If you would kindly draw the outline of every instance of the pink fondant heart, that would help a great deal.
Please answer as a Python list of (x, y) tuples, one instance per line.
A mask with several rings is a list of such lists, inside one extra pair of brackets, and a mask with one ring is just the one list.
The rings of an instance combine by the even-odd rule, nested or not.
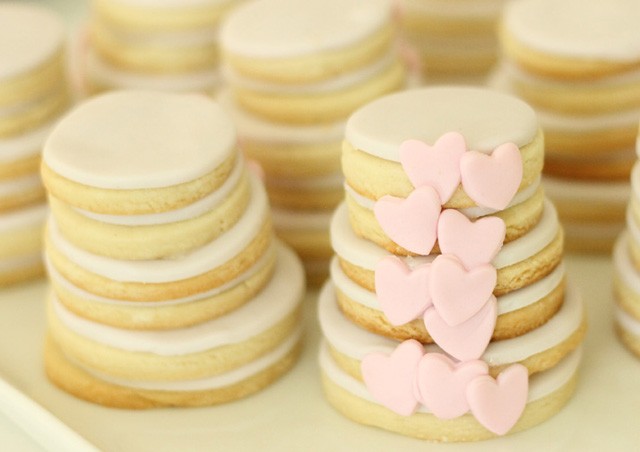
[(383, 311), (391, 324), (396, 325), (402, 325), (420, 317), (431, 304), (428, 283), (428, 279), (430, 264), (423, 264), (411, 270), (400, 258), (394, 256), (387, 256), (378, 263), (375, 270), (375, 291)]
[(441, 210), (440, 198), (434, 189), (428, 186), (424, 186), (416, 189), (405, 199), (395, 197), (387, 195), (378, 200), (374, 207), (374, 213), (384, 232), (396, 243), (402, 247), (414, 253), (425, 255), (430, 253), (436, 240), (437, 221)]
[(403, 142), (399, 149), (400, 161), (405, 172), (414, 186), (418, 187), (427, 185), (433, 187), (439, 194), (443, 205), (449, 200), (460, 183), (460, 160), (466, 149), (466, 144), (463, 136), (457, 132), (450, 132), (443, 135), (431, 146), (419, 140), (408, 140)]
[(461, 324), (469, 319), (481, 309), (489, 299), (496, 285), (497, 279), (497, 271), (492, 265), (486, 264), (467, 270), (462, 263), (456, 256), (449, 254), (437, 256), (431, 265), (429, 276), (429, 285), (432, 302), (438, 313), (448, 325), (453, 326)]
[(476, 360), (457, 363), (442, 354), (436, 353), (429, 353), (423, 357), (418, 366), (418, 388), (421, 400), (436, 417), (443, 419), (451, 419), (461, 416), (470, 410), (466, 397), (466, 387), (476, 377), (488, 374), (488, 366), (484, 361)]
[(491, 263), (502, 247), (505, 235), (506, 227), (504, 221), (500, 218), (492, 216), (481, 218), (473, 222), (457, 210), (447, 209), (442, 212), (439, 218), (437, 232), (438, 241), (441, 253), (456, 255), (464, 265), (468, 269)]
[(518, 147), (512, 143), (506, 143), (497, 147), (490, 156), (476, 151), (465, 152), (460, 161), (461, 181), (465, 191), (478, 205), (494, 209), (501, 210), (508, 206), (518, 189), (522, 180), (523, 170), (522, 157)]
[(400, 415), (407, 416), (413, 413), (418, 403), (414, 389), (417, 366), (424, 353), (424, 349), (420, 343), (414, 340), (408, 340), (403, 342), (388, 356), (381, 353), (371, 353), (365, 356), (361, 363), (361, 371), (366, 386), (373, 398), (386, 407)]
[(494, 330), (497, 317), (497, 301), (493, 295), (481, 310), (470, 319), (463, 323), (456, 326), (450, 326), (440, 317), (434, 306), (426, 310), (423, 318), (425, 326), (435, 343), (447, 353), (460, 361), (467, 361), (477, 359), (481, 357), (488, 345)]
[(499, 374), (496, 380), (487, 375), (477, 377), (468, 385), (466, 393), (471, 412), (484, 427), (498, 435), (504, 435), (513, 427), (521, 416), (525, 408), (528, 396), (528, 371), (523, 365), (514, 364)]

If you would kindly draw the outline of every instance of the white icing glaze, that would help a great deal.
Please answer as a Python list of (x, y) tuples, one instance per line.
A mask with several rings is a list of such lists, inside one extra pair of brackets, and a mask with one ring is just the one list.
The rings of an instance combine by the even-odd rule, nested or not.
[[(568, 283), (563, 305), (557, 313), (545, 324), (521, 336), (490, 343), (481, 359), (493, 366), (518, 362), (536, 354), (552, 348), (565, 340), (578, 329), (583, 319), (583, 304), (578, 292), (572, 285)], [(352, 323), (343, 315), (338, 306), (333, 284), (329, 282), (323, 288), (320, 294), (318, 308), (321, 328), (327, 341), (338, 351), (350, 357), (360, 361), (369, 353), (374, 352), (390, 353), (398, 345), (398, 341), (367, 331)], [(424, 347), (428, 352), (441, 350), (437, 345), (432, 344)]]
[(189, 92), (201, 92), (210, 91), (219, 85), (220, 77), (218, 69), (214, 68), (203, 71), (175, 74), (150, 74), (136, 73), (119, 69), (100, 58), (92, 50), (88, 53), (86, 65), (87, 76), (102, 85), (122, 89), (146, 89), (162, 91)]
[[(538, 190), (541, 178), (540, 175), (534, 182), (524, 189), (518, 192), (512, 199), (507, 208), (515, 206), (531, 198)], [(375, 201), (358, 193), (349, 185), (345, 182), (344, 186), (346, 192), (357, 204), (366, 209), (373, 211), (375, 205)], [(498, 210), (479, 206), (469, 208), (459, 209), (459, 211), (469, 218), (473, 219), (492, 214)]]
[[(350, 226), (347, 208), (344, 203), (337, 208), (332, 220), (330, 232), (333, 249), (339, 257), (353, 264), (365, 269), (374, 270), (378, 262), (384, 257), (389, 255), (388, 251), (368, 240), (357, 236)], [(499, 269), (525, 260), (541, 251), (554, 239), (557, 234), (559, 225), (556, 211), (552, 203), (546, 200), (544, 206), (543, 213), (537, 224), (528, 233), (517, 239), (504, 245), (494, 260), (493, 265)], [(433, 260), (435, 256), (427, 256), (423, 257), (401, 257), (408, 266), (413, 267)]]
[(521, 147), (532, 142), (538, 131), (538, 125), (535, 113), (527, 104), (516, 98), (490, 90), (471, 87), (438, 87), (404, 91), (383, 97), (368, 104), (356, 111), (347, 122), (346, 131), (346, 139), (354, 147), (372, 155), (391, 161), (399, 161), (398, 149), (401, 143), (408, 139), (416, 139), (433, 144), (439, 137), (448, 132), (455, 131), (459, 132), (464, 136), (469, 149), (488, 153), (501, 144), (512, 142)]
[(14, 179), (4, 180), (0, 180), (0, 199), (9, 197), (18, 196), (27, 191), (35, 190), (42, 185), (39, 173), (31, 174)]
[(301, 210), (291, 210), (276, 208), (272, 208), (272, 215), (274, 226), (277, 230), (313, 230), (328, 231), (330, 226), (331, 220), (333, 215), (333, 211), (329, 210), (324, 211), (320, 210), (311, 210), (307, 211)]
[(252, 176), (251, 181), (251, 199), (244, 214), (233, 227), (214, 240), (187, 254), (171, 259), (132, 261), (115, 259), (90, 253), (77, 247), (64, 239), (58, 229), (54, 218), (49, 217), (48, 228), (49, 238), (54, 246), (68, 259), (88, 271), (112, 280), (126, 282), (161, 283), (185, 279), (206, 273), (230, 260), (243, 251), (250, 242), (256, 237), (263, 225), (268, 211), (267, 197), (261, 184)]
[(122, 91), (108, 93), (91, 99), (82, 104), (60, 121), (45, 143), (43, 154), (44, 163), (59, 175), (79, 183), (95, 187), (111, 189), (136, 189), (166, 187), (192, 181), (214, 170), (235, 151), (235, 133), (232, 121), (220, 107), (205, 96), (193, 94), (183, 95), (145, 91)]
[(279, 242), (276, 239), (268, 251), (263, 254), (249, 269), (235, 278), (220, 286), (206, 292), (198, 293), (185, 297), (163, 301), (156, 301), (148, 303), (142, 302), (108, 298), (93, 294), (82, 289), (76, 286), (57, 271), (45, 254), (44, 261), (50, 279), (70, 293), (79, 298), (93, 303), (97, 303), (107, 305), (154, 309), (156, 307), (183, 304), (205, 299), (215, 296), (239, 285), (251, 278), (261, 270), (269, 263), (276, 253)]
[(176, 356), (196, 353), (227, 345), (244, 342), (271, 328), (295, 310), (299, 305), (304, 293), (304, 277), (302, 267), (298, 259), (290, 249), (280, 245), (278, 252), (278, 261), (272, 280), (251, 301), (224, 316), (186, 328), (160, 331), (141, 331), (121, 329), (105, 325), (82, 318), (67, 310), (52, 293), (50, 298), (55, 314), (65, 327), (82, 337), (107, 346), (127, 351), (151, 353), (164, 356)]
[(221, 45), (223, 49), (234, 54), (257, 58), (287, 58), (319, 53), (357, 44), (391, 21), (392, 2), (388, 0), (309, 0), (302, 2), (295, 0), (259, 0), (242, 4), (228, 16), (221, 28)]
[[(562, 264), (548, 275), (541, 279), (527, 286), (497, 298), (498, 304), (498, 314), (501, 315), (526, 307), (539, 301), (553, 291), (562, 282), (565, 272)], [(331, 279), (336, 289), (338, 289), (353, 301), (371, 309), (378, 311), (383, 311), (375, 293), (364, 288), (356, 283), (347, 276), (342, 269), (337, 258), (334, 258), (331, 263), (330, 268)]]
[[(528, 397), (528, 403), (541, 399), (559, 389), (568, 382), (577, 371), (581, 359), (582, 349), (577, 349), (569, 354), (554, 367), (543, 372), (532, 375), (529, 380)], [(328, 348), (326, 342), (322, 342), (320, 352), (320, 366), (324, 374), (333, 382), (355, 396), (373, 403), (378, 404), (380, 402), (375, 401), (364, 384), (347, 373), (338, 366), (332, 358)], [(417, 409), (417, 412), (424, 413), (430, 413), (427, 407), (421, 404)]]
[(635, 0), (523, 0), (507, 3), (504, 14), (504, 23), (509, 32), (528, 47), (551, 54), (579, 58), (626, 62), (640, 59), (640, 35), (637, 31), (637, 22), (640, 15), (640, 4)]
[(45, 8), (31, 4), (13, 3), (4, 3), (0, 4), (0, 63), (0, 79), (6, 79), (16, 77), (34, 69), (38, 66), (54, 56), (64, 46), (65, 34), (62, 22), (55, 14)]
[(208, 195), (180, 209), (158, 213), (142, 215), (113, 215), (99, 214), (77, 208), (73, 208), (76, 212), (91, 219), (105, 223), (130, 226), (136, 226), (166, 224), (192, 219), (211, 211), (221, 204), (237, 186), (244, 172), (244, 162), (242, 158), (238, 158), (232, 171), (226, 180), (219, 188)]
[(270, 122), (251, 114), (238, 106), (234, 101), (231, 94), (228, 90), (224, 90), (216, 97), (220, 104), (232, 117), (237, 128), (240, 138), (261, 141), (267, 143), (274, 143), (293, 144), (340, 143), (344, 135), (345, 121), (334, 123), (304, 126), (289, 125), (281, 123)]
[(47, 124), (27, 132), (13, 137), (4, 138), (0, 138), (0, 163), (7, 163), (32, 156), (40, 153), (46, 138), (57, 121), (57, 119)]
[(42, 254), (39, 250), (35, 253), (31, 252), (26, 255), (13, 257), (9, 258), (0, 258), (0, 274), (19, 270), (28, 268), (38, 264), (42, 262)]
[(112, 377), (75, 363), (89, 373), (100, 379), (120, 386), (159, 391), (200, 391), (221, 388), (239, 383), (256, 375), (283, 359), (298, 343), (302, 335), (302, 330), (300, 326), (293, 334), (271, 351), (255, 360), (241, 366), (231, 371), (216, 376), (192, 380), (170, 381), (135, 381)]
[(622, 309), (616, 306), (614, 309), (614, 316), (616, 321), (626, 332), (631, 334), (640, 338), (640, 322)]
[(354, 71), (343, 73), (319, 82), (300, 84), (286, 84), (270, 83), (256, 79), (249, 78), (234, 71), (232, 67), (228, 65), (224, 65), (221, 71), (224, 78), (229, 85), (264, 93), (272, 93), (280, 95), (290, 95), (321, 94), (334, 92), (347, 89), (360, 84), (372, 78), (395, 63), (397, 59), (394, 51), (391, 51), (381, 58), (375, 60), (370, 64)]
[(27, 228), (44, 223), (48, 213), (48, 206), (44, 203), (32, 205), (0, 214), (0, 234), (2, 233), (11, 232), (17, 229), (22, 229)]
[(565, 180), (548, 176), (544, 176), (542, 183), (549, 198), (555, 201), (585, 203), (602, 203), (620, 205), (626, 205), (631, 193), (631, 188), (628, 181), (619, 182), (609, 181), (602, 182), (592, 181)]
[(440, 18), (479, 19), (490, 19), (497, 20), (506, 1), (507, 0), (457, 0), (453, 1), (449, 0), (400, 0), (401, 5), (407, 16), (420, 16)]

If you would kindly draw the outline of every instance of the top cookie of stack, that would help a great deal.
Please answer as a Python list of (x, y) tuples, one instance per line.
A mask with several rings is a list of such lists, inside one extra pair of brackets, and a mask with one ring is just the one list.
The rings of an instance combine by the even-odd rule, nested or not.
[(89, 53), (86, 57), (86, 83), (90, 94), (110, 89), (137, 88), (173, 91), (194, 91), (210, 93), (219, 85), (218, 62), (218, 26), (225, 14), (237, 4), (239, 0), (191, 0), (187, 1), (165, 0), (160, 1), (138, 0), (93, 0), (93, 13), (89, 28)]
[(1, 3), (0, 9), (0, 285), (16, 282), (42, 274), (41, 251), (41, 230), (46, 211), (44, 191), (38, 174), (41, 148), (48, 133), (57, 119), (70, 105), (70, 100), (65, 73), (64, 45), (65, 35), (61, 21), (53, 14), (36, 6), (13, 3)]

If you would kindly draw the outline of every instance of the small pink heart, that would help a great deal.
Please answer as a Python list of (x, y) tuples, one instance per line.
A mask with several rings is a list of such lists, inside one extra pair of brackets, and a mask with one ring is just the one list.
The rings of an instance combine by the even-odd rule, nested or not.
[(403, 341), (389, 356), (379, 353), (371, 353), (365, 356), (361, 363), (361, 371), (366, 386), (373, 398), (386, 407), (399, 414), (405, 416), (411, 415), (415, 410), (418, 404), (414, 390), (416, 373), (419, 362), (424, 354), (423, 346), (418, 341), (412, 340)]
[(429, 353), (424, 356), (418, 365), (418, 386), (420, 397), (423, 402), (436, 417), (443, 419), (451, 419), (461, 416), (470, 410), (466, 397), (466, 387), (476, 377), (488, 374), (488, 366), (484, 361), (476, 360), (456, 363), (444, 355), (437, 353)]
[(468, 386), (466, 392), (471, 412), (480, 423), (489, 430), (498, 435), (504, 435), (515, 425), (525, 409), (528, 396), (528, 371), (523, 365), (514, 364), (499, 374), (496, 380), (487, 375), (476, 377)]
[(428, 308), (423, 317), (425, 325), (434, 342), (448, 354), (461, 361), (468, 361), (480, 358), (486, 349), (493, 333), (497, 317), (497, 299), (493, 295), (484, 307), (470, 319), (463, 323), (456, 326), (450, 326), (441, 318), (434, 307)]
[(374, 206), (374, 213), (384, 232), (396, 243), (402, 247), (414, 253), (422, 255), (428, 255), (435, 244), (438, 218), (441, 210), (440, 198), (435, 190), (427, 185), (416, 189), (405, 199), (387, 195), (379, 199)]
[(406, 140), (400, 146), (399, 151), (400, 161), (405, 172), (414, 186), (418, 187), (426, 185), (431, 186), (436, 189), (441, 198), (442, 204), (446, 203), (451, 197), (460, 183), (460, 159), (467, 149), (464, 137), (459, 132), (450, 132), (443, 135), (431, 146), (419, 140)]
[(475, 151), (466, 152), (461, 158), (460, 162), (461, 180), (464, 190), (478, 205), (498, 210), (502, 210), (507, 207), (517, 192), (522, 180), (523, 172), (522, 156), (518, 147), (512, 143), (506, 143), (499, 146), (489, 155)]
[(484, 264), (468, 271), (456, 256), (449, 254), (444, 254), (436, 257), (431, 266), (429, 277), (429, 286), (432, 302), (438, 313), (448, 325), (453, 326), (461, 324), (469, 319), (484, 306), (491, 296), (497, 281), (497, 271), (491, 264)]
[(420, 317), (431, 304), (428, 283), (428, 279), (430, 264), (422, 264), (412, 270), (399, 258), (395, 256), (387, 256), (378, 263), (375, 270), (375, 291), (383, 311), (391, 324), (396, 325), (402, 325)]
[(460, 212), (453, 209), (447, 209), (442, 212), (439, 218), (437, 232), (438, 241), (441, 253), (456, 255), (468, 269), (491, 263), (502, 247), (504, 241), (506, 229), (504, 221), (500, 218), (492, 216), (481, 218), (473, 222)]

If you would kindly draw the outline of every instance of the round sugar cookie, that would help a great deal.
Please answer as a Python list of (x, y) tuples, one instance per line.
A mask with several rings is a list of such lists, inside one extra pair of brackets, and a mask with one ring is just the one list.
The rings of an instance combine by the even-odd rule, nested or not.
[(634, 0), (595, 0), (587, 2), (579, 0), (564, 0), (560, 2), (552, 0), (519, 0), (506, 4), (501, 29), (502, 46), (506, 55), (531, 72), (567, 79), (596, 78), (640, 68), (640, 36), (636, 31), (637, 19), (640, 15), (640, 4)]
[(44, 184), (53, 196), (75, 207), (97, 213), (120, 215), (148, 214), (177, 209), (197, 201), (222, 185), (234, 167), (236, 138), (231, 120), (216, 104), (204, 96), (173, 94), (145, 91), (121, 91), (102, 95), (86, 101), (59, 122), (45, 143), (42, 170)]

